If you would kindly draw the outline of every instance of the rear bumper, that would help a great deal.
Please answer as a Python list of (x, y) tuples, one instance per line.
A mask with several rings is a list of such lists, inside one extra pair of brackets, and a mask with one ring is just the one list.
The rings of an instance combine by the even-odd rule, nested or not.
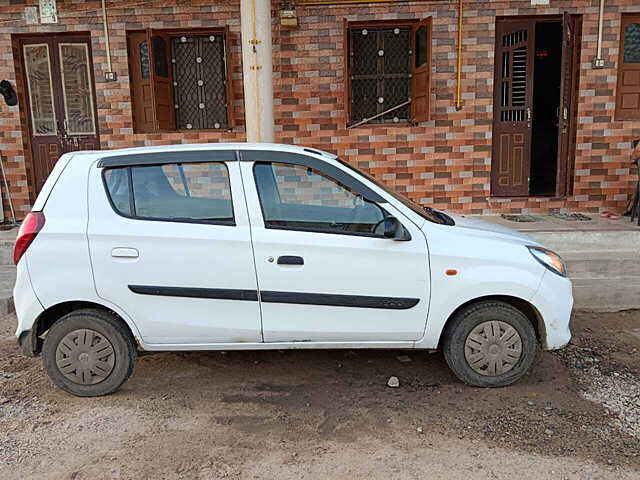
[(563, 348), (571, 339), (571, 333), (569, 325), (573, 304), (572, 285), (569, 279), (546, 270), (544, 274), (538, 291), (531, 301), (541, 315), (540, 334), (544, 350), (553, 350)]
[[(25, 350), (32, 346), (35, 350), (37, 342), (37, 338), (33, 333), (33, 326), (36, 320), (44, 310), (33, 289), (28, 273), (26, 253), (18, 264), (17, 269), (16, 283), (13, 291), (16, 314), (18, 322), (18, 326), (15, 334), (21, 347), (26, 354), (29, 355)], [(35, 355), (32, 352), (30, 356)]]

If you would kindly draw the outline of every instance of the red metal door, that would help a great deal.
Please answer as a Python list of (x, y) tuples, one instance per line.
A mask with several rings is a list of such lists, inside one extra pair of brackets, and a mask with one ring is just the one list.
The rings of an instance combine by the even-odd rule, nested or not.
[(496, 26), (496, 44), (494, 98), (493, 147), (491, 182), (492, 196), (527, 196), (529, 192), (530, 160), (531, 152), (531, 128), (533, 80), (533, 47), (535, 43), (535, 20), (498, 20)]

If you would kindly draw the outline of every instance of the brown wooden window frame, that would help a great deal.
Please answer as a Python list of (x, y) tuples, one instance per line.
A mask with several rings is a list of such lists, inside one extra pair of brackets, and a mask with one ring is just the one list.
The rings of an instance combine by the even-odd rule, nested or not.
[[(351, 43), (351, 31), (357, 29), (410, 28), (409, 81), (409, 94), (411, 100), (409, 114), (409, 119), (396, 122), (379, 122), (375, 123), (365, 122), (362, 126), (400, 126), (431, 121), (431, 89), (433, 49), (432, 42), (432, 16), (419, 20), (415, 19), (409, 20), (385, 20), (361, 22), (363, 21), (349, 22), (346, 18), (343, 21), (344, 57), (344, 101), (346, 122), (347, 126), (360, 124), (362, 119), (352, 119), (352, 66)], [(416, 66), (416, 35), (423, 28), (426, 34), (424, 62)]]
[[(233, 86), (231, 40), (229, 26), (221, 28), (161, 29), (132, 30), (126, 31), (129, 65), (129, 72), (133, 127), (135, 133), (214, 131), (231, 130), (235, 125), (233, 110)], [(219, 128), (196, 128), (190, 129), (177, 127), (175, 111), (171, 40), (184, 36), (207, 36), (209, 35), (223, 38), (223, 57), (222, 61), (224, 70), (226, 123)], [(140, 72), (139, 44), (145, 39), (148, 51), (149, 77), (142, 78)], [(162, 39), (165, 45), (165, 61), (154, 58), (153, 42)], [(158, 73), (157, 66), (166, 65), (166, 71)], [(146, 88), (146, 96), (142, 90)]]
[[(636, 62), (624, 62), (625, 54), (624, 47), (626, 28), (632, 24), (640, 24), (640, 13), (623, 13), (621, 16), (621, 23), (619, 45), (619, 53), (617, 73), (616, 104), (615, 120), (640, 120), (640, 105), (637, 109), (629, 108), (623, 108), (622, 104), (625, 91), (624, 79), (627, 72), (632, 72), (640, 77), (640, 63)], [(640, 96), (640, 84), (637, 85), (637, 92), (631, 92)], [(639, 96), (638, 102), (640, 102)]]

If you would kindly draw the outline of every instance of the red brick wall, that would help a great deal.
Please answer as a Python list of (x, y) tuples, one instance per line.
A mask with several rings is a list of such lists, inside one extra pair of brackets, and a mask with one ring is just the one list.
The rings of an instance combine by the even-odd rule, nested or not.
[[(635, 0), (608, 0), (605, 14), (603, 53), (608, 65), (603, 69), (591, 70), (590, 61), (595, 55), (598, 12), (598, 0), (552, 1), (550, 6), (531, 7), (530, 1), (504, 1), (486, 2), (465, 0), (463, 89), (464, 108), (457, 113), (453, 105), (455, 86), (456, 2), (438, 1), (297, 8), (301, 28), (287, 31), (274, 24), (274, 87), (277, 142), (300, 144), (333, 151), (420, 202), (441, 208), (470, 213), (545, 212), (555, 208), (582, 212), (624, 208), (635, 176), (630, 169), (630, 141), (640, 137), (640, 121), (614, 122), (617, 53), (621, 12), (640, 11)], [(133, 0), (109, 2), (113, 70), (118, 73), (118, 82), (105, 83), (102, 79), (107, 68), (99, 2), (58, 1), (59, 24), (27, 26), (23, 17), (24, 6), (12, 0), (0, 0), (0, 45), (5, 46), (0, 57), (0, 78), (16, 83), (15, 55), (9, 51), (13, 35), (31, 32), (91, 32), (100, 134), (102, 148), (193, 142), (244, 141), (239, 11), (238, 0), (162, 1), (137, 2)], [(558, 14), (566, 11), (583, 15), (583, 27), (574, 194), (567, 198), (490, 198), (494, 29), (496, 16)], [(125, 30), (144, 28), (215, 27), (229, 25), (232, 33), (236, 127), (230, 132), (197, 132), (162, 134), (133, 134)], [(422, 18), (433, 15), (433, 78), (434, 96), (432, 121), (415, 126), (364, 126), (347, 131), (343, 95), (343, 21)], [(21, 125), (23, 111), (0, 105), (0, 145), (13, 198), (21, 217), (30, 205), (28, 175), (29, 155)]]

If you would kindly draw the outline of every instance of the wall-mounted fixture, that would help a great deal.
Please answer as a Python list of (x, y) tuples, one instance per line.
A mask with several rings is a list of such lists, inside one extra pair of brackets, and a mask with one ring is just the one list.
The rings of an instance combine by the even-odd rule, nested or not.
[(298, 20), (295, 8), (295, 5), (294, 1), (288, 0), (283, 0), (281, 4), (280, 15), (280, 23), (282, 27), (291, 28), (298, 28)]
[(4, 98), (5, 101), (8, 106), (15, 106), (18, 102), (17, 95), (13, 87), (8, 80), (2, 80), (0, 83), (0, 93)]

